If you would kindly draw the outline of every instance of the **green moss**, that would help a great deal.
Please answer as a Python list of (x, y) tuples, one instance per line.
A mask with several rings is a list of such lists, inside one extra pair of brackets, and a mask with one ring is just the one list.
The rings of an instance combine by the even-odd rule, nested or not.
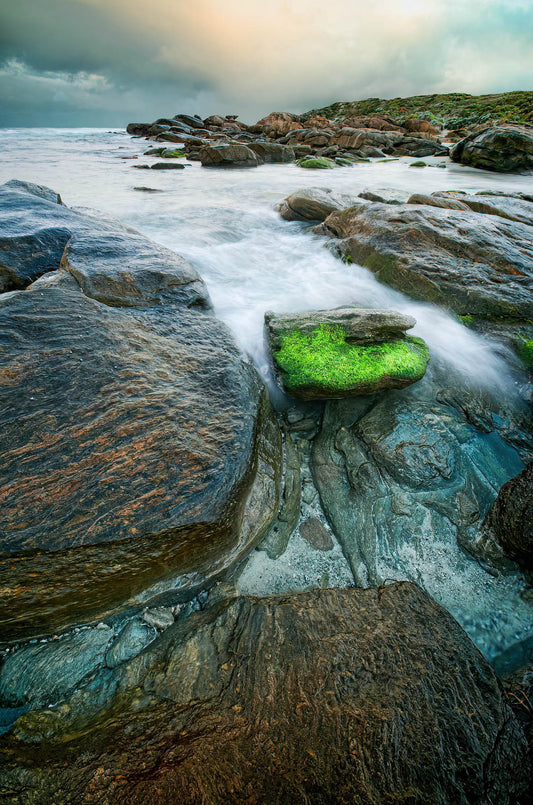
[(421, 339), (413, 337), (368, 344), (350, 344), (345, 340), (346, 334), (342, 326), (322, 324), (308, 336), (294, 330), (284, 336), (278, 351), (274, 353), (274, 359), (280, 370), (285, 388), (298, 396), (304, 396), (306, 389), (314, 390), (318, 396), (323, 393), (327, 396), (341, 396), (347, 393), (368, 393), (389, 386), (402, 386), (418, 380), (424, 375), (429, 357), (428, 347)]
[(533, 369), (533, 340), (524, 340), (518, 351), (520, 357), (524, 363), (528, 368)]
[(409, 165), (412, 167), (426, 167), (427, 165), (428, 164), (423, 161), (416, 161), (412, 163)]
[(304, 168), (317, 169), (328, 169), (336, 167), (336, 162), (324, 157), (316, 157), (302, 160), (297, 163), (300, 167)]
[(473, 323), (475, 318), (471, 315), (459, 315), (458, 317), (462, 324), (464, 324), (466, 327), (470, 327)]

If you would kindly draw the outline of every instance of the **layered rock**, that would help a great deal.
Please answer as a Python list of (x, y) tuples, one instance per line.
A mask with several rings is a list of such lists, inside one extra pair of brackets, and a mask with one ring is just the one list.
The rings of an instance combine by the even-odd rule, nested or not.
[(486, 128), (481, 131), (475, 131), (457, 143), (453, 148), (450, 155), (453, 161), (485, 170), (491, 170), (501, 172), (516, 172), (533, 170), (533, 128), (529, 126), (504, 125)]
[(0, 447), (4, 469), (0, 491), (0, 585), (2, 589), (2, 638), (7, 639), (41, 633), (107, 612), (160, 580), (175, 576), (174, 588), (193, 590), (208, 584), (263, 535), (276, 512), (280, 438), (261, 384), (252, 366), (242, 358), (227, 328), (212, 315), (206, 289), (198, 274), (180, 257), (116, 223), (77, 213), (31, 192), (7, 186), (0, 187), (0, 206), (4, 227), (12, 236), (10, 272), (23, 278), (28, 254), (18, 248), (20, 241), (33, 250), (46, 234), (51, 245), (45, 274), (27, 290), (0, 295), (3, 395)]
[(496, 215), (480, 215), (473, 212), (422, 205), (395, 206), (372, 204), (332, 213), (323, 224), (325, 232), (339, 239), (339, 248), (343, 254), (374, 272), (380, 280), (415, 298), (438, 303), (459, 313), (483, 317), (498, 317), (525, 321), (533, 319), (533, 249), (530, 226), (514, 221), (506, 220)]
[(107, 802), (111, 805), (157, 805), (165, 803), (280, 802), (379, 803), (405, 800), (421, 803), (480, 802), (480, 796), (503, 805), (512, 805), (528, 786), (527, 744), (492, 670), (454, 620), (413, 584), (395, 584), (375, 590), (327, 590), (268, 599), (237, 599), (217, 605), (169, 628), (137, 658), (96, 674), (91, 682), (56, 708), (33, 711), (19, 717), (12, 735), (3, 740), (2, 787), (21, 803)]
[(323, 399), (368, 394), (387, 388), (402, 388), (420, 379), (425, 373), (429, 357), (427, 346), (421, 339), (405, 336), (405, 330), (415, 326), (415, 319), (396, 312), (350, 308), (341, 308), (328, 311), (317, 311), (296, 315), (275, 315), (267, 312), (265, 319), (270, 349), (276, 371), (284, 388), (293, 396), (303, 399)]

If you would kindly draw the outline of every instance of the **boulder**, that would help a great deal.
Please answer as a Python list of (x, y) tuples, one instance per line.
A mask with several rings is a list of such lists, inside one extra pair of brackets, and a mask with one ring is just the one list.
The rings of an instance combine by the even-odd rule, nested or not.
[(173, 120), (184, 123), (186, 125), (196, 129), (203, 129), (204, 125), (203, 121), (199, 117), (186, 114), (178, 114), (173, 117)]
[(437, 194), (428, 195), (426, 194), (418, 193), (411, 195), (407, 201), (408, 204), (426, 205), (445, 209), (462, 210), (467, 210), (471, 208), (468, 205), (457, 199), (453, 196), (444, 196), (442, 197)]
[(533, 319), (533, 246), (530, 226), (495, 216), (482, 216), (471, 211), (461, 211), (427, 206), (371, 204), (332, 213), (322, 225), (325, 232), (339, 239), (339, 249), (345, 255), (374, 272), (380, 280), (415, 298), (440, 304), (462, 314), (485, 317), (497, 317), (527, 321)]
[(304, 188), (294, 192), (280, 203), (277, 208), (282, 218), (291, 221), (323, 221), (332, 211), (345, 209), (358, 202), (356, 198), (336, 193), (331, 190), (323, 188)]
[(226, 144), (222, 145), (213, 145), (202, 148), (199, 153), (201, 164), (206, 167), (255, 167), (262, 163), (262, 159), (256, 153), (246, 146), (241, 144)]
[(151, 165), (150, 168), (153, 170), (177, 170), (184, 169), (185, 165), (179, 163), (171, 162), (159, 162)]
[(332, 160), (326, 157), (312, 157), (301, 160), (297, 163), (300, 167), (308, 169), (330, 169), (336, 167), (336, 163)]
[(463, 205), (463, 207), (485, 215), (495, 215), (508, 220), (515, 221), (533, 226), (533, 205), (532, 201), (519, 195), (509, 195), (495, 196), (481, 192), (474, 195), (455, 191), (438, 191), (432, 194), (433, 198), (452, 200)]
[(455, 145), (450, 153), (453, 161), (481, 169), (502, 172), (517, 172), (533, 170), (533, 126), (503, 125), (486, 128), (480, 132), (476, 131), (466, 137)]
[(404, 583), (373, 589), (316, 590), (308, 593), (259, 599), (241, 598), (221, 602), (170, 627), (137, 657), (101, 674), (57, 708), (36, 710), (21, 716), (3, 743), (0, 785), (21, 805), (50, 802), (68, 805), (92, 801), (120, 805), (226, 803), (364, 803), (406, 802), (448, 805), (452, 802), (514, 804), (527, 789), (529, 773), (526, 739), (490, 666), (455, 621), (414, 584)]
[(0, 440), (3, 468), (0, 490), (0, 583), (2, 602), (0, 629), (4, 640), (40, 634), (108, 612), (157, 582), (171, 578), (175, 590), (200, 588), (222, 573), (263, 536), (276, 513), (280, 437), (261, 384), (251, 364), (242, 358), (228, 329), (212, 315), (206, 289), (197, 272), (181, 258), (120, 224), (75, 212), (50, 201), (5, 186), (0, 189), (2, 228), (13, 236), (12, 269), (16, 274), (16, 253), (23, 268), (28, 254), (17, 246), (21, 242), (40, 242), (46, 232), (55, 248), (45, 274), (27, 290), (1, 295)]
[(271, 137), (279, 137), (287, 134), (292, 130), (300, 128), (300, 123), (296, 121), (292, 114), (285, 112), (275, 112), (259, 120), (251, 130), (257, 133), (263, 133)]
[(486, 527), (503, 549), (506, 554), (530, 570), (533, 570), (533, 463), (529, 463), (520, 474), (503, 485), (494, 504), (486, 518)]
[(430, 134), (428, 135), (438, 136), (441, 131), (426, 120), (414, 118), (410, 118), (403, 121), (403, 126), (408, 132)]
[(262, 161), (266, 163), (287, 163), (295, 161), (295, 154), (293, 149), (286, 145), (258, 140), (254, 142), (250, 142), (248, 147), (259, 156)]
[(296, 315), (275, 315), (267, 312), (265, 319), (269, 344), (276, 371), (285, 390), (295, 397), (303, 399), (323, 399), (370, 394), (386, 388), (402, 388), (420, 379), (425, 373), (429, 357), (427, 346), (421, 339), (405, 336), (405, 330), (413, 327), (416, 323), (413, 318), (396, 312), (350, 308), (340, 308), (328, 311), (317, 311)]
[(387, 117), (360, 115), (347, 118), (345, 118), (342, 124), (344, 127), (361, 128), (366, 128), (383, 131), (395, 131), (404, 133), (405, 129), (396, 121), (391, 118)]

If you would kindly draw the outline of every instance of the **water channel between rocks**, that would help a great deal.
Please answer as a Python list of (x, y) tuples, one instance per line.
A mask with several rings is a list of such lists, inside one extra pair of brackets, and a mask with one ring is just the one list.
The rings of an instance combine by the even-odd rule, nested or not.
[[(413, 315), (418, 323), (413, 333), (424, 338), (430, 347), (433, 365), (470, 389), (486, 388), (499, 397), (513, 399), (515, 384), (496, 348), (461, 325), (456, 319), (434, 306), (417, 303), (377, 282), (371, 273), (355, 265), (345, 265), (325, 248), (323, 239), (310, 233), (304, 224), (283, 222), (272, 206), (299, 187), (321, 186), (354, 196), (366, 189), (391, 188), (403, 202), (412, 192), (429, 193), (440, 189), (532, 191), (531, 177), (492, 174), (455, 165), (441, 158), (426, 158), (427, 168), (410, 167), (411, 159), (368, 163), (327, 171), (306, 171), (294, 165), (266, 165), (255, 169), (207, 170), (196, 163), (179, 172), (134, 171), (135, 159), (150, 145), (121, 133), (90, 129), (68, 130), (24, 129), (0, 131), (3, 159), (0, 168), (0, 181), (16, 178), (49, 186), (61, 194), (66, 205), (89, 207), (112, 216), (184, 256), (195, 266), (206, 282), (218, 316), (231, 327), (241, 348), (250, 355), (270, 388), (274, 404), (281, 409), (290, 405), (274, 384), (263, 342), (264, 311), (291, 312), (353, 304), (363, 307), (392, 308)], [(426, 546), (398, 545), (402, 561), (382, 565), (382, 573), (393, 578), (406, 578), (401, 562), (418, 562), (418, 579), (432, 596), (451, 611), (490, 660), (516, 642), (532, 638), (531, 607), (519, 597), (524, 583), (517, 574), (491, 576), (450, 538), (440, 537)], [(270, 559), (264, 551), (254, 551), (236, 584), (240, 592), (257, 595), (322, 586), (350, 586), (355, 580), (341, 549), (327, 525), (309, 469), (309, 441), (295, 437), (302, 468), (303, 496), (301, 522), (313, 516), (324, 524), (333, 546), (315, 548), (296, 529), (285, 552), (277, 559)], [(420, 385), (423, 396), (435, 376), (432, 372)], [(133, 187), (144, 185), (161, 192), (139, 192)]]

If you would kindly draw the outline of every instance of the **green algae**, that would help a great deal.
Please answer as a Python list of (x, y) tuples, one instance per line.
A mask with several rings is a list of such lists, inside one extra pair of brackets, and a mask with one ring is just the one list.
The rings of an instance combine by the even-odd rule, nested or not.
[(280, 371), (283, 384), (288, 391), (296, 396), (342, 396), (346, 394), (364, 394), (388, 387), (402, 387), (418, 380), (424, 375), (429, 357), (429, 349), (423, 340), (415, 337), (363, 344), (351, 344), (346, 341), (346, 334), (343, 326), (322, 324), (308, 336), (296, 330), (283, 336), (279, 350), (274, 353), (274, 359)]
[(523, 362), (529, 369), (533, 369), (533, 340), (524, 340), (519, 348), (518, 353), (520, 357)]
[(302, 160), (297, 163), (300, 167), (304, 168), (315, 169), (326, 169), (335, 168), (336, 164), (333, 160), (323, 157), (316, 157)]

